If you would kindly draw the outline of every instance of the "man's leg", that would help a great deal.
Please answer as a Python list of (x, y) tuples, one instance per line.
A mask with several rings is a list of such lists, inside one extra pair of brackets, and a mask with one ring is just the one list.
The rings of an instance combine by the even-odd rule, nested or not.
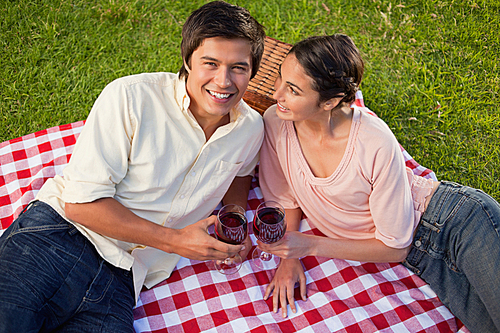
[[(101, 304), (109, 302), (108, 298), (114, 296), (109, 292), (111, 286), (116, 287), (113, 281), (117, 280), (115, 276), (109, 274), (111, 270), (105, 263), (88, 240), (49, 206), (37, 201), (13, 223), (4, 233), (0, 239), (0, 271), (3, 275), (0, 279), (0, 332), (51, 331), (56, 329), (73, 318), (93, 307), (102, 309)], [(130, 307), (125, 316), (132, 311), (133, 301), (133, 292), (128, 291), (128, 299), (132, 298), (132, 304), (123, 307)], [(125, 279), (130, 284), (131, 276)], [(128, 319), (130, 328), (134, 324)], [(107, 309), (104, 317), (110, 313)], [(123, 284), (122, 278), (119, 284)], [(79, 331), (83, 332), (81, 326)]]

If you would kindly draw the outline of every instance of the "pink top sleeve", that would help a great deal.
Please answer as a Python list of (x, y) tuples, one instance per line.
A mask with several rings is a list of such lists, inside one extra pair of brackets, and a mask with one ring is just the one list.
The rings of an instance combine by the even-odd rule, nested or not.
[(261, 153), (259, 177), (261, 189), (266, 200), (272, 199), (282, 203), (285, 208), (301, 208), (311, 222), (324, 234), (333, 238), (364, 239), (376, 238), (393, 248), (403, 248), (411, 243), (414, 229), (418, 223), (421, 215), (420, 208), (433, 185), (427, 180), (414, 175), (406, 168), (399, 144), (387, 125), (380, 119), (355, 108), (347, 147), (341, 162), (332, 175), (326, 178), (314, 177), (302, 153), (292, 122), (282, 120), (277, 117), (274, 105), (265, 112), (265, 138)]

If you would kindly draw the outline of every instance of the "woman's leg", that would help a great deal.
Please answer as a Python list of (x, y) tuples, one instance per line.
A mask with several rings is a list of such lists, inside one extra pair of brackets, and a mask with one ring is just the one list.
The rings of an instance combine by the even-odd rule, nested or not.
[(492, 198), (481, 191), (450, 182), (443, 182), (435, 192), (416, 232), (411, 250), (404, 263), (430, 285), (444, 304), (473, 332), (500, 332), (500, 205)]

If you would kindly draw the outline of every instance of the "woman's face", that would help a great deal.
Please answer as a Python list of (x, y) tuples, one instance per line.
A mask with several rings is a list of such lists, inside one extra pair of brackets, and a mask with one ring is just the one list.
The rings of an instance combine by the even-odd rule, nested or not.
[(275, 92), (272, 97), (277, 100), (277, 114), (280, 119), (287, 120), (298, 121), (319, 119), (327, 114), (328, 109), (327, 102), (319, 103), (319, 93), (312, 88), (313, 83), (313, 79), (307, 75), (294, 54), (289, 54), (281, 65), (279, 74), (275, 82)]

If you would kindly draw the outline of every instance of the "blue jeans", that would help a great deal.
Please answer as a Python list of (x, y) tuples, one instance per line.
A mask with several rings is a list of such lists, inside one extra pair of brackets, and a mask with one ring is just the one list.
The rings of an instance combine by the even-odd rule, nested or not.
[(491, 197), (479, 190), (449, 182), (442, 182), (437, 189), (421, 219), (414, 238), (412, 248), (403, 264), (426, 281), (452, 313), (461, 320), (471, 332), (500, 332), (500, 205)]
[(47, 204), (37, 201), (29, 205), (27, 210), (19, 216), (0, 238), (0, 332), (47, 332), (51, 331), (64, 332), (133, 332), (133, 317), (132, 310), (135, 302), (132, 273), (113, 266), (102, 259), (93, 246), (76, 228), (65, 220)]

